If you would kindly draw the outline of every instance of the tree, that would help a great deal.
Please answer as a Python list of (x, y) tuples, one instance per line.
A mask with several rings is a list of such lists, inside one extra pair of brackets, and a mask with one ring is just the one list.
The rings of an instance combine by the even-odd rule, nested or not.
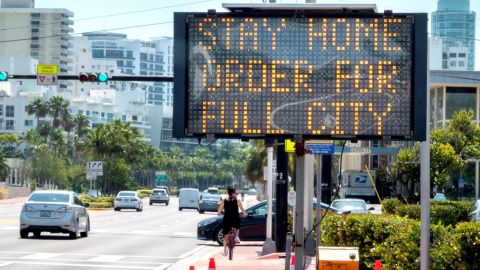
[(29, 115), (30, 115), (34, 114), (37, 120), (37, 130), (40, 126), (39, 120), (40, 122), (40, 117), (45, 117), (49, 112), (49, 102), (39, 98), (35, 98), (33, 101), (26, 106), (26, 110), (28, 114)]
[(78, 137), (81, 138), (86, 134), (88, 133), (89, 125), (90, 122), (86, 116), (82, 114), (77, 114), (73, 121), (75, 127), (75, 132)]
[(60, 96), (55, 96), (50, 99), (48, 103), (49, 105), (49, 114), (53, 119), (52, 124), (53, 128), (57, 128), (63, 123), (62, 121), (66, 116), (70, 114), (70, 102), (62, 97)]
[(58, 157), (54, 157), (52, 150), (45, 145), (42, 147), (37, 148), (31, 159), (27, 160), (28, 166), (28, 176), (31, 181), (31, 184), (41, 187), (49, 180), (53, 181), (60, 185), (63, 185), (66, 178), (66, 173), (65, 160)]
[[(432, 187), (436, 185), (443, 187), (450, 180), (450, 173), (454, 170), (463, 169), (467, 162), (467, 159), (472, 158), (476, 159), (480, 158), (480, 128), (472, 123), (473, 111), (467, 112), (464, 110), (458, 113), (455, 112), (452, 119), (447, 126), (432, 131), (430, 137), (430, 179)], [(413, 192), (414, 186), (420, 182), (420, 143), (414, 144), (414, 146), (400, 150), (395, 161), (387, 171), (393, 181), (399, 183), (402, 187), (409, 201), (413, 201)]]
[(5, 180), (8, 176), (10, 172), (10, 168), (8, 164), (4, 154), (1, 151), (0, 154), (0, 179)]
[(247, 151), (244, 170), (245, 170), (245, 174), (250, 182), (253, 183), (260, 182), (263, 178), (263, 173), (264, 161), (267, 155), (266, 154), (265, 145), (263, 140), (250, 140), (251, 146)]
[[(35, 129), (30, 129), (25, 132), (24, 131), (20, 131), (20, 140), (19, 138), (20, 143), (26, 143), (26, 146), (24, 151), (24, 155), (25, 159), (28, 159), (29, 155), (32, 150), (33, 147), (38, 146), (41, 142), (41, 138), (37, 130)], [(29, 146), (31, 145), (32, 147)]]

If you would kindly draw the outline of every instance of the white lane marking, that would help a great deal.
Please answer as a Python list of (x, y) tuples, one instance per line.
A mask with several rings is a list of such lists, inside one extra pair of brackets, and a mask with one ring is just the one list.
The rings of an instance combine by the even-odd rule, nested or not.
[(32, 259), (39, 260), (43, 259), (45, 260), (53, 258), (59, 256), (64, 255), (61, 253), (37, 253), (33, 254), (21, 257), (21, 259)]
[(88, 260), (88, 261), (101, 262), (115, 262), (120, 260), (124, 258), (125, 258), (125, 256), (111, 255), (101, 255), (96, 257), (95, 257)]
[(183, 259), (189, 256), (190, 256), (195, 253), (204, 248), (208, 245), (209, 245), (214, 242), (208, 243), (203, 246), (200, 246), (190, 251), (179, 256), (178, 257), (178, 258)]
[(12, 262), (0, 262), (0, 267), (5, 266), (12, 264)]
[[(125, 269), (159, 269), (156, 267), (141, 267), (137, 265), (133, 266), (117, 265), (105, 265), (85, 264), (78, 264), (60, 263), (40, 262), (21, 262), (5, 261), (7, 262), (2, 262), (0, 263), (17, 264), (42, 265), (61, 266), (89, 267), (89, 268), (93, 267), (104, 268)], [(169, 266), (172, 264), (166, 264)], [(163, 268), (161, 269), (165, 269), (167, 268)]]
[[(175, 259), (179, 257), (176, 257), (156, 256), (148, 256), (128, 255), (117, 255), (132, 258), (139, 258), (168, 259)], [(107, 255), (98, 254), (78, 253), (62, 253), (62, 255), (75, 256), (96, 256), (94, 257), (103, 256), (109, 256)], [(28, 254), (32, 255), (38, 253), (33, 252), (29, 252), (11, 251), (1, 251), (0, 249), (0, 254)], [(0, 257), (0, 259), (6, 259), (8, 258)], [(71, 261), (73, 260), (69, 259), (67, 260)], [(53, 259), (56, 260), (61, 260), (59, 259)], [(11, 259), (13, 258), (9, 258), (7, 259)]]

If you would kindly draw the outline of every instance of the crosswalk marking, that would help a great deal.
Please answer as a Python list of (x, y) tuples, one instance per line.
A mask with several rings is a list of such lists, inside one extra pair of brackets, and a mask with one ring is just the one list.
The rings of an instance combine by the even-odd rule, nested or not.
[(111, 255), (102, 255), (95, 257), (88, 260), (88, 261), (101, 262), (115, 262), (120, 260), (126, 257), (127, 256)]
[(35, 253), (33, 254), (21, 257), (23, 259), (30, 259), (34, 260), (41, 259), (50, 259), (59, 256), (63, 255), (60, 253)]

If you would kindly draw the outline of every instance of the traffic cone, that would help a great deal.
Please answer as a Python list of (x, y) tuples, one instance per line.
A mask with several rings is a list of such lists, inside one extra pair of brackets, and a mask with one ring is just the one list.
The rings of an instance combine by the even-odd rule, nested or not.
[(291, 255), (291, 259), (290, 270), (294, 270), (295, 268), (295, 255), (293, 252)]
[(189, 266), (189, 270), (195, 270), (195, 266)]
[(380, 260), (376, 260), (375, 263), (374, 270), (382, 270), (381, 263), (381, 261)]
[(216, 268), (214, 258), (210, 258), (209, 265), (209, 266), (208, 270), (216, 270)]

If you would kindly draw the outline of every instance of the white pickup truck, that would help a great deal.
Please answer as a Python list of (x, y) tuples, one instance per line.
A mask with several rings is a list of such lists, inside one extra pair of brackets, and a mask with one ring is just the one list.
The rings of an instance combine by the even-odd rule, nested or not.
[(152, 192), (149, 197), (149, 205), (151, 205), (154, 203), (165, 203), (168, 207), (169, 201), (169, 195), (165, 189), (156, 189), (156, 188), (152, 190)]

